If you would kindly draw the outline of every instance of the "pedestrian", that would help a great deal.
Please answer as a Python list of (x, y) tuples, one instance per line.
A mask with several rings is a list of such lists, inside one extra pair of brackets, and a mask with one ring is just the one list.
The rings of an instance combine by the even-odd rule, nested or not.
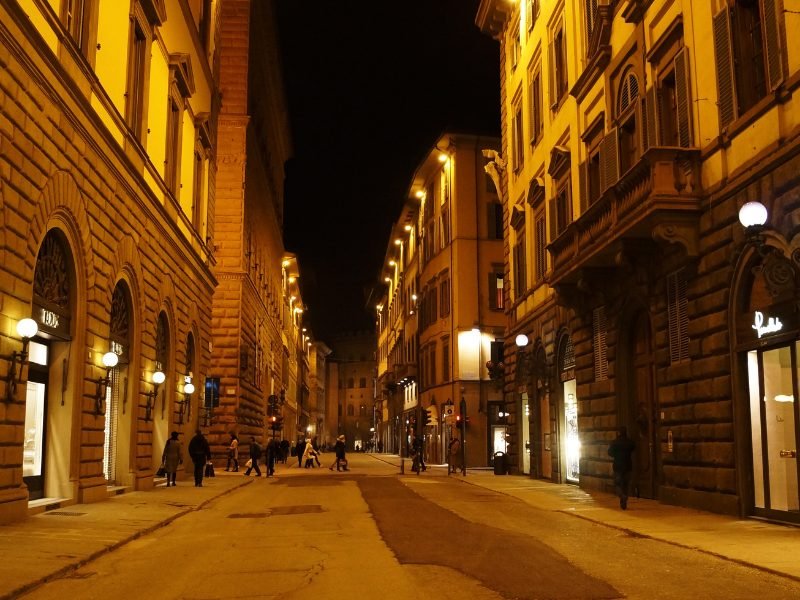
[(271, 477), (274, 473), (275, 463), (280, 452), (280, 447), (277, 441), (274, 438), (269, 440), (266, 449), (266, 469), (267, 471), (266, 476)]
[(290, 449), (291, 443), (286, 439), (280, 440), (280, 451), (281, 463), (286, 464), (290, 453)]
[(322, 463), (319, 459), (320, 450), (318, 442), (316, 437), (312, 438), (313, 454), (313, 458), (316, 463), (317, 467), (322, 467)]
[(418, 472), (419, 470), (426, 471), (426, 466), (424, 462), (424, 444), (422, 438), (418, 437), (415, 437), (413, 442), (412, 449), (414, 459), (412, 461), (415, 466), (411, 466), (413, 471)]
[(297, 443), (295, 447), (295, 455), (298, 459), (298, 467), (303, 467), (303, 455), (305, 447), (305, 440), (299, 437)]
[(623, 426), (619, 428), (618, 436), (610, 443), (607, 454), (613, 458), (613, 469), (615, 489), (618, 496), (621, 509), (626, 510), (627, 508), (628, 492), (633, 465), (632, 462), (632, 454), (635, 450), (635, 442), (627, 437), (627, 428)]
[(313, 467), (314, 462), (314, 458), (315, 452), (311, 439), (308, 439), (306, 442), (305, 447), (302, 454), (301, 461), (305, 468), (309, 468)]
[(251, 470), (255, 469), (257, 478), (261, 476), (261, 472), (258, 465), (262, 452), (262, 448), (254, 436), (251, 436), (250, 451), (250, 458), (247, 469), (244, 475), (249, 477)]
[(448, 473), (455, 473), (462, 468), (460, 467), (461, 459), (461, 443), (458, 437), (454, 436), (450, 441), (448, 447), (449, 464), (448, 465)]
[(346, 452), (345, 435), (339, 435), (335, 444), (334, 449), (336, 460), (329, 468), (332, 471), (335, 465), (337, 471), (345, 470), (345, 471), (349, 470), (347, 467)]
[(165, 469), (167, 480), (166, 487), (176, 486), (176, 475), (178, 467), (182, 462), (183, 456), (182, 449), (182, 445), (178, 438), (179, 436), (178, 432), (173, 431), (170, 438), (166, 443), (162, 455), (162, 463)]
[(377, 444), (378, 453), (383, 453), (383, 444), (382, 440), (379, 440)]
[(211, 460), (211, 453), (209, 445), (201, 430), (198, 428), (195, 435), (189, 443), (188, 451), (194, 465), (194, 471), (195, 487), (202, 487), (202, 483), (204, 474), (204, 469), (207, 462)]
[[(235, 433), (231, 432), (230, 435), (231, 439), (230, 444), (228, 448), (228, 459), (225, 471), (230, 471), (237, 472), (239, 467), (238, 458), (239, 455), (238, 452), (239, 441)], [(231, 469), (231, 464), (233, 464), (234, 469)]]

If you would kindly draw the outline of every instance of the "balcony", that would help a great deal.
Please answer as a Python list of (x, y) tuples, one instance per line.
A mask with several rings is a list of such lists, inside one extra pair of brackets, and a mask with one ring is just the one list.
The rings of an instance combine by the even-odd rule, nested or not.
[(573, 222), (547, 247), (552, 259), (552, 270), (547, 279), (548, 283), (560, 292), (584, 278), (587, 270), (616, 268), (625, 260), (624, 254), (627, 247), (640, 248), (653, 242), (681, 244), (689, 256), (697, 255), (698, 223), (701, 209), (700, 150), (671, 147), (652, 147), (645, 152), (637, 163), (604, 192), (578, 219)]
[(395, 365), (395, 371), (396, 381), (399, 383), (409, 379), (417, 380), (417, 365), (414, 363), (399, 363)]

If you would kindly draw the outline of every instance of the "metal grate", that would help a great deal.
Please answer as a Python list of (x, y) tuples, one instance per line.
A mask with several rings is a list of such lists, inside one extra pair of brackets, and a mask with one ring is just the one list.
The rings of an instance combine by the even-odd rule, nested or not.
[(323, 512), (323, 511), (320, 505), (296, 505), (294, 506), (280, 506), (271, 509), (271, 516), (317, 513)]
[(50, 511), (45, 513), (46, 515), (59, 516), (63, 516), (74, 517), (83, 516), (88, 513), (81, 512), (69, 511)]

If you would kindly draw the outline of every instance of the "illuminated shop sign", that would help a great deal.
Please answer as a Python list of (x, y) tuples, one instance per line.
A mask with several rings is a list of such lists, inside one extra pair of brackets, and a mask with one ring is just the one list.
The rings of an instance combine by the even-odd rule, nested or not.
[(763, 336), (781, 331), (783, 328), (783, 324), (779, 317), (769, 317), (765, 319), (765, 317), (763, 313), (759, 311), (754, 311), (754, 322), (752, 327), (757, 333), (759, 339)]

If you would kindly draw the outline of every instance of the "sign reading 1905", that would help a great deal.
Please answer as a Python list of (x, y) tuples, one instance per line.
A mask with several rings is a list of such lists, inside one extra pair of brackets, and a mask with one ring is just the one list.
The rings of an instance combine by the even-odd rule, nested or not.
[(41, 309), (40, 323), (51, 329), (59, 329), (59, 315), (54, 312), (45, 309)]

